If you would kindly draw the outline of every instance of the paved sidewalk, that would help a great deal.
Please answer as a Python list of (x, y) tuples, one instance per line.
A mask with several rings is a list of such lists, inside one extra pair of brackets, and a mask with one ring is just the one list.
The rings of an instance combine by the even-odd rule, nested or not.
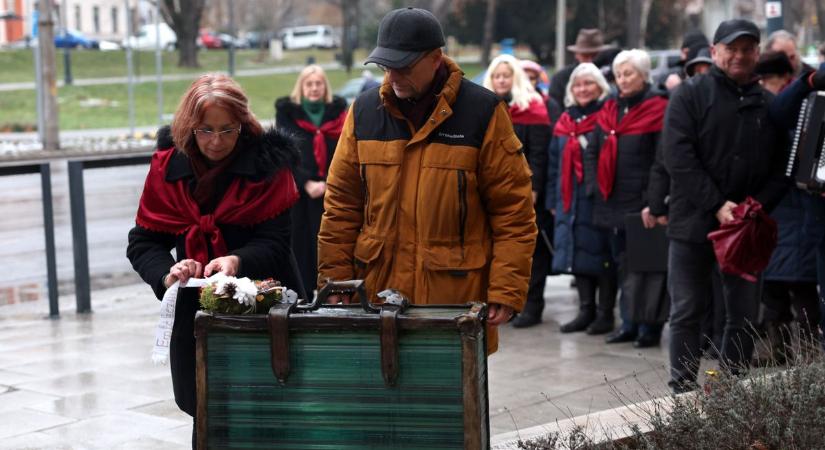
[[(44, 319), (48, 309), (46, 302), (28, 303), (0, 307), (0, 449), (171, 449), (187, 449), (190, 445), (192, 420), (174, 405), (168, 366), (153, 367), (149, 357), (159, 306), (146, 285), (134, 285), (92, 292), (93, 315), (78, 315), (73, 312), (74, 297), (61, 297), (61, 319)], [(569, 277), (552, 277), (546, 291), (547, 306), (543, 324), (523, 331), (507, 326), (502, 329), (500, 350), (489, 359), (490, 418), (493, 443), (512, 437), (512, 432), (568, 419), (586, 413), (613, 408), (666, 393), (666, 340), (661, 348), (637, 351), (629, 344), (603, 345), (603, 338), (580, 334), (560, 335), (557, 324), (575, 316), (575, 291), (569, 288)], [(621, 392), (627, 399), (619, 401), (615, 392)]]

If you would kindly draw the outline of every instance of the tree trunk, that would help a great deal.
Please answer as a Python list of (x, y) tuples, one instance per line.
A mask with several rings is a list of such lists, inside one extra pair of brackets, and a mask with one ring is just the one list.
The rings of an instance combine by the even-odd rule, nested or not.
[(205, 0), (163, 0), (163, 4), (168, 22), (169, 26), (176, 32), (179, 55), (178, 67), (199, 67), (197, 56), (197, 49), (196, 40), (198, 36), (200, 20), (204, 9)]
[(640, 28), (640, 40), (639, 44), (637, 48), (641, 48), (645, 47), (646, 43), (647, 28), (648, 20), (653, 0), (642, 0), (639, 30)]
[(497, 0), (487, 0), (487, 6), (484, 27), (484, 31), (482, 45), (481, 63), (483, 67), (489, 65), (495, 28), (495, 20), (497, 4)]
[(639, 48), (641, 44), (641, 24), (642, 0), (626, 0), (626, 9), (627, 13), (626, 18), (626, 37), (625, 48)]

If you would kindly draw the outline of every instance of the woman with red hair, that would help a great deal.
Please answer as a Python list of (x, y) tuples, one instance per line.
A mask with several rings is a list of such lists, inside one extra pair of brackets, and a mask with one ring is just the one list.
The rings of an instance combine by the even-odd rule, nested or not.
[[(196, 79), (182, 97), (171, 127), (161, 129), (137, 212), (136, 225), (129, 233), (127, 256), (142, 279), (150, 285), (159, 299), (177, 280), (183, 285), (191, 278), (208, 277), (220, 271), (226, 275), (259, 279), (274, 278), (289, 286), (296, 286), (297, 281), (290, 263), (290, 208), (299, 197), (290, 168), (298, 159), (297, 151), (289, 140), (273, 130), (265, 131), (250, 110), (246, 96), (237, 83), (227, 76), (219, 74), (205, 74)], [(198, 308), (198, 296), (182, 290), (177, 302), (171, 341), (170, 360), (175, 401), (181, 409), (194, 417), (196, 409), (194, 315)], [(174, 248), (176, 257), (169, 252)]]

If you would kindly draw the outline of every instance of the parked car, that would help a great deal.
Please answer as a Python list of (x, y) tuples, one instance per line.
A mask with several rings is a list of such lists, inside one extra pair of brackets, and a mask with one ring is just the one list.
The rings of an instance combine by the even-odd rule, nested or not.
[(251, 31), (246, 33), (245, 37), (249, 45), (249, 48), (257, 49), (258, 48), (269, 48), (270, 40), (275, 38), (276, 36), (275, 32), (263, 31)]
[(201, 46), (208, 49), (219, 49), (224, 47), (217, 33), (207, 30), (201, 30), (198, 38)]
[(310, 25), (312, 26), (291, 27), (282, 29), (279, 34), (279, 38), (282, 40), (284, 49), (294, 50), (295, 49), (320, 48), (335, 48), (339, 46), (339, 40), (334, 34), (331, 26), (327, 25)]
[(58, 48), (76, 48), (78, 47), (88, 49), (95, 49), (99, 47), (99, 43), (96, 39), (88, 38), (78, 31), (73, 29), (62, 29), (57, 32), (54, 39), (55, 46)]
[(153, 24), (147, 24), (140, 27), (135, 35), (128, 38), (123, 41), (123, 46), (138, 50), (154, 50), (157, 46), (158, 31), (159, 33), (160, 48), (171, 51), (175, 49), (177, 45), (177, 40), (176, 33), (166, 23), (160, 22), (157, 27)]
[(239, 49), (249, 48), (249, 41), (244, 38), (235, 37), (227, 33), (221, 33), (217, 35), (221, 43), (221, 48), (228, 48), (234, 44), (234, 48)]

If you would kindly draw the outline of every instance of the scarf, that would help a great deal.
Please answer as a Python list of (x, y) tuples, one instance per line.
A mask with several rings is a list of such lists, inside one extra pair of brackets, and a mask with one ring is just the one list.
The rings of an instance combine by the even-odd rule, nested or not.
[(236, 147), (227, 157), (220, 161), (213, 163), (200, 153), (200, 151), (196, 151), (189, 157), (197, 182), (192, 194), (192, 196), (199, 206), (209, 209), (208, 205), (214, 204), (213, 199), (218, 178), (234, 161), (239, 153)]
[(303, 110), (309, 118), (312, 123), (317, 126), (321, 124), (325, 110), (325, 105), (323, 100), (316, 101), (312, 101), (302, 98), (301, 101), (301, 106)]
[(440, 94), (450, 76), (450, 72), (446, 64), (443, 61), (436, 71), (429, 90), (418, 99), (402, 99), (394, 98), (397, 106), (401, 112), (414, 126), (417, 131), (423, 126), (437, 104), (437, 95)]
[(578, 137), (591, 131), (595, 128), (597, 114), (586, 115), (579, 123), (573, 119), (567, 111), (560, 116), (553, 131), (555, 136), (568, 136), (567, 141), (562, 151), (561, 168), (561, 193), (564, 213), (569, 211), (572, 201), (573, 183), (573, 179), (572, 175), (574, 174), (578, 183), (582, 183), (583, 175), (581, 147)]
[(156, 151), (153, 156), (137, 212), (136, 224), (149, 230), (179, 235), (185, 233), (185, 248), (186, 256), (206, 265), (209, 259), (209, 249), (210, 244), (215, 256), (224, 256), (229, 252), (217, 223), (245, 226), (255, 225), (275, 217), (293, 205), (298, 198), (297, 188), (289, 170), (283, 168), (270, 179), (254, 182), (238, 177), (234, 179), (212, 214), (201, 215), (199, 208), (189, 191), (186, 178), (167, 183), (165, 176), (169, 162), (177, 150), (170, 148)]
[(618, 137), (624, 135), (634, 135), (658, 132), (663, 128), (664, 114), (667, 104), (667, 99), (657, 96), (646, 100), (629, 109), (620, 122), (618, 122), (618, 105), (615, 99), (608, 100), (597, 116), (597, 123), (607, 135), (599, 155), (597, 179), (600, 192), (606, 201), (612, 192), (616, 170)]
[(343, 125), (347, 115), (347, 110), (345, 110), (336, 118), (324, 123), (319, 127), (308, 121), (300, 119), (295, 120), (296, 125), (313, 135), (313, 151), (315, 160), (318, 167), (318, 176), (322, 178), (326, 178), (326, 171), (328, 160), (328, 151), (326, 139), (338, 139), (342, 132)]
[(509, 105), (509, 113), (511, 117), (511, 120), (514, 125), (550, 125), (550, 121), (545, 104), (540, 101), (533, 101), (529, 103), (527, 108), (521, 109), (514, 105)]

